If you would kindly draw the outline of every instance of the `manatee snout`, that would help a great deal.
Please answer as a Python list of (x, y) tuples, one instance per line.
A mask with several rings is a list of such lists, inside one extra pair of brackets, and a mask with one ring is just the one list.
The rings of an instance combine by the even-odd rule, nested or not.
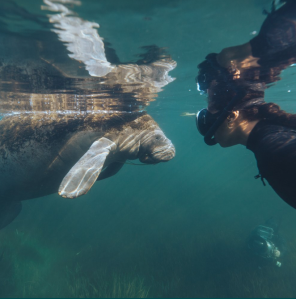
[(157, 139), (157, 142), (154, 142), (150, 149), (150, 151), (146, 152), (147, 153), (139, 158), (139, 159), (142, 163), (151, 164), (155, 164), (161, 162), (166, 162), (170, 160), (175, 157), (175, 148), (171, 141), (167, 138), (166, 137)]
[(156, 160), (160, 162), (166, 162), (170, 160), (175, 157), (175, 148), (171, 141), (168, 138), (167, 140), (167, 144), (163, 146), (157, 147), (151, 155), (152, 156), (154, 160)]

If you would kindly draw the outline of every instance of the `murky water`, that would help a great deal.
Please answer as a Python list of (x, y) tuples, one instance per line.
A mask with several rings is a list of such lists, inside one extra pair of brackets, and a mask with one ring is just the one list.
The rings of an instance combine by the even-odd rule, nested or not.
[[(209, 52), (220, 52), (223, 48), (245, 43), (257, 33), (266, 16), (262, 14), (262, 9), (270, 9), (270, 1), (169, 0), (153, 1), (112, 0), (104, 1), (81, 0), (81, 5), (76, 1), (2, 0), (0, 4), (0, 103), (2, 139), (9, 144), (15, 140), (21, 148), (26, 148), (33, 130), (41, 138), (30, 153), (31, 160), (22, 159), (23, 163), (1, 177), (2, 190), (6, 190), (1, 197), (35, 198), (22, 201), (22, 211), (11, 224), (0, 230), (0, 297), (295, 297), (295, 210), (287, 205), (271, 188), (254, 179), (258, 172), (253, 153), (240, 146), (224, 149), (218, 146), (208, 147), (196, 130), (194, 116), (180, 116), (185, 112), (194, 113), (207, 105), (204, 97), (196, 89), (197, 66)], [(167, 163), (141, 164), (138, 160), (124, 159), (123, 166), (118, 173), (104, 180), (95, 182), (86, 195), (71, 199), (58, 196), (59, 183), (54, 191), (40, 183), (46, 177), (49, 157), (37, 163), (32, 157), (43, 156), (56, 140), (58, 135), (37, 133), (54, 127), (58, 133), (70, 126), (76, 132), (94, 130), (101, 136), (111, 129), (116, 129), (144, 114), (150, 116), (173, 144), (177, 155)], [(280, 226), (280, 232), (285, 241), (286, 251), (280, 268), (262, 261), (250, 253), (247, 246), (247, 239), (254, 228), (272, 217)], [(290, 67), (282, 73), (282, 80), (267, 90), (266, 101), (274, 101), (290, 112), (295, 111), (295, 67)], [(66, 148), (62, 135), (59, 146), (55, 148), (64, 162), (68, 157), (61, 152), (61, 147)], [(57, 167), (54, 176), (58, 179), (63, 173)], [(80, 148), (86, 147), (89, 138)]]

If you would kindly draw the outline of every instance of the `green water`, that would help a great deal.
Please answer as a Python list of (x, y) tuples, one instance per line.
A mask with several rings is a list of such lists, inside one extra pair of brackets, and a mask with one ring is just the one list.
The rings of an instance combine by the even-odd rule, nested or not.
[[(253, 153), (241, 146), (225, 149), (218, 146), (207, 147), (196, 130), (194, 117), (181, 117), (182, 112), (194, 112), (206, 106), (205, 97), (198, 93), (194, 79), (197, 74), (196, 66), (208, 53), (219, 52), (222, 48), (245, 43), (253, 37), (252, 32), (258, 31), (265, 17), (262, 13), (263, 8), (269, 9), (271, 1), (255, 0), (236, 1), (232, 0), (182, 0), (142, 1), (118, 0), (98, 1), (82, 0), (82, 5), (74, 9), (80, 17), (100, 24), (99, 33), (106, 41), (110, 42), (122, 61), (133, 60), (141, 46), (154, 44), (166, 48), (178, 66), (169, 74), (177, 79), (168, 85), (146, 109), (176, 146), (176, 156), (171, 162), (150, 166), (125, 165), (118, 174), (106, 180), (96, 183), (86, 196), (71, 200), (54, 195), (23, 202), (23, 211), (12, 224), (0, 231), (0, 250), (3, 254), (0, 264), (0, 297), (295, 297), (296, 240), (295, 236), (296, 212), (274, 193), (270, 186), (265, 187), (254, 177), (258, 172)], [(259, 268), (259, 261), (248, 251), (246, 241), (251, 231), (273, 216), (280, 224), (280, 230), (287, 243), (287, 253), (283, 258), (281, 269), (269, 264)], [(292, 69), (285, 70), (282, 81), (267, 91), (267, 100), (275, 101), (289, 111), (296, 110), (293, 101), (293, 76), (296, 72)], [(42, 1), (18, 0), (18, 4), (33, 13), (38, 13)], [(23, 31), (35, 29), (36, 24), (28, 22)], [(11, 30), (20, 31), (19, 26), (11, 24)]]

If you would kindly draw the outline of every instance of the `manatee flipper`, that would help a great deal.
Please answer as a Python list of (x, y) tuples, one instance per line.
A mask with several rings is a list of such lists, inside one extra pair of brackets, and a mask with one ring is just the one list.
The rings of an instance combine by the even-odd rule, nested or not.
[(107, 168), (102, 171), (97, 180), (99, 181), (105, 179), (114, 175), (123, 167), (124, 163), (125, 162), (112, 162)]
[(21, 211), (22, 210), (22, 206), (21, 202), (13, 202), (11, 203), (0, 203), (0, 229), (4, 228), (5, 227), (13, 221), (18, 215)]
[(93, 143), (89, 149), (71, 169), (64, 178), (59, 188), (58, 192), (62, 197), (69, 198), (75, 198), (82, 195), (87, 193), (97, 179), (102, 169), (107, 156), (112, 151), (117, 147), (114, 142), (104, 137), (103, 137)]

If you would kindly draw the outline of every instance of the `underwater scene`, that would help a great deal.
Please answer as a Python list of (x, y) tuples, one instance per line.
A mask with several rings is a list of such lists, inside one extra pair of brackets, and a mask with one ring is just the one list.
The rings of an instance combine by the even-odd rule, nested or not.
[[(265, 169), (276, 172), (293, 187), (293, 170), (279, 169), (274, 155), (263, 165), (265, 156), (242, 141), (226, 144), (219, 133), (228, 120), (229, 131), (240, 115), (255, 114), (267, 103), (276, 103), (282, 110), (270, 106), (275, 114), (280, 112), (296, 113), (296, 36), (296, 10), (293, 1), (247, 0), (185, 0), (0, 0), (0, 284), (0, 298), (66, 297), (70, 298), (236, 297), (296, 297), (296, 205), (289, 199), (294, 197), (282, 190), (287, 184), (276, 183)], [(252, 116), (249, 122), (243, 122), (242, 131), (248, 135), (257, 124), (258, 119)], [(272, 143), (296, 131), (291, 130), (271, 138)], [(215, 103), (217, 96), (226, 100), (221, 110)], [(294, 134), (285, 144), (293, 144)], [(270, 124), (273, 118), (261, 117)]]

